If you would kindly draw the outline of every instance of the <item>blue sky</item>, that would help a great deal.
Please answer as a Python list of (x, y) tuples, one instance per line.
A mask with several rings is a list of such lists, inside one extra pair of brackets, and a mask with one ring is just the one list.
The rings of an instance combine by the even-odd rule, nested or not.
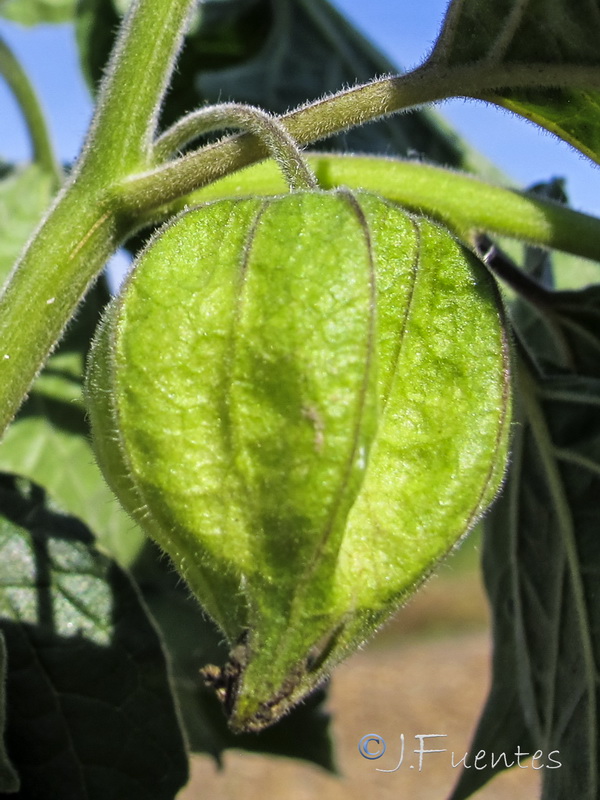
[[(579, 209), (600, 215), (600, 170), (584, 157), (562, 142), (507, 112), (472, 101), (456, 100), (439, 105), (438, 109), (477, 149), (493, 161), (519, 185), (523, 186), (555, 176), (566, 177), (572, 204)], [(0, 31), (25, 65), (47, 111), (54, 140), (61, 158), (70, 160), (76, 155), (91, 114), (90, 99), (78, 73), (77, 56), (72, 31), (66, 26), (44, 26), (29, 30), (1, 21)], [(394, 61), (406, 68), (417, 66), (431, 49), (443, 18), (447, 0), (368, 0), (334, 0), (335, 5), (344, 12)], [(8, 92), (0, 81), (0, 156), (10, 160), (22, 160), (28, 157), (27, 138), (17, 111)]]

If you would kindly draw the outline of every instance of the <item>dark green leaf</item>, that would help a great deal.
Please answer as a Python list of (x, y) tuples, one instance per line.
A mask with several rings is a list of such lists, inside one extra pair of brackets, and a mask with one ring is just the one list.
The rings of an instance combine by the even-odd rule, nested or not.
[(43, 485), (63, 508), (83, 520), (120, 563), (126, 566), (135, 558), (144, 541), (144, 536), (121, 507), (106, 484), (96, 463), (90, 441), (88, 423), (82, 397), (83, 370), (90, 340), (103, 307), (109, 296), (102, 280), (89, 294), (59, 348), (50, 359), (21, 410), (0, 445), (0, 469), (22, 475)]
[(0, 15), (19, 23), (26, 25), (34, 25), (42, 23), (62, 23), (72, 21), (75, 11), (77, 0), (0, 0)]
[(112, 0), (82, 0), (78, 3), (75, 24), (76, 37), (79, 48), (81, 69), (90, 89), (95, 93), (101, 80), (108, 56), (114, 43), (117, 28), (120, 22), (120, 17)]
[[(600, 569), (600, 549), (597, 532), (600, 516), (596, 495), (600, 489), (600, 285), (576, 291), (553, 291), (553, 268), (548, 254), (526, 249), (525, 272), (538, 282), (519, 281), (517, 266), (508, 262), (509, 283), (521, 293), (512, 304), (512, 319), (518, 331), (518, 341), (527, 348), (518, 387), (522, 415), (514, 437), (511, 467), (502, 495), (487, 520), (484, 544), (484, 574), (493, 614), (494, 653), (492, 687), (471, 750), (508, 754), (508, 763), (515, 761), (514, 752), (544, 753), (535, 766), (548, 765), (541, 770), (544, 800), (561, 800), (566, 797), (596, 798), (600, 784), (598, 769), (598, 694), (596, 682), (600, 660), (600, 609), (594, 588)], [(462, 800), (477, 790), (507, 764), (500, 760), (497, 770), (463, 771), (451, 800)], [(533, 188), (561, 202), (566, 200), (563, 183), (555, 181)], [(550, 752), (562, 767), (548, 769)]]
[[(445, 71), (450, 67), (473, 67), (473, 74), (461, 79), (470, 82), (469, 87), (457, 87), (456, 93), (494, 102), (538, 123), (572, 144), (594, 160), (600, 161), (600, 91), (596, 88), (600, 80), (600, 8), (595, 0), (455, 0), (449, 9), (444, 26), (428, 64)], [(542, 75), (546, 85), (552, 84), (552, 88), (513, 88), (510, 77), (502, 74), (512, 67), (522, 75), (534, 75)], [(479, 92), (478, 85), (489, 85), (492, 76), (497, 90)], [(577, 69), (585, 70), (585, 75), (574, 76)], [(570, 87), (558, 88), (563, 84), (570, 79)]]
[(30, 165), (21, 169), (11, 169), (2, 175), (0, 182), (0, 285), (4, 282), (13, 264), (50, 202), (52, 195), (54, 178), (36, 165)]
[[(231, 100), (255, 104), (278, 113), (359, 81), (366, 81), (377, 75), (398, 70), (325, 0), (215, 0), (202, 5), (200, 21), (188, 37), (163, 109), (162, 121), (165, 126), (202, 104)], [(412, 151), (444, 164), (467, 167), (483, 166), (483, 160), (475, 154), (432, 112), (417, 111), (356, 129), (324, 144), (326, 148), (349, 149), (354, 151), (402, 154)], [(114, 0), (83, 0), (78, 11), (77, 31), (83, 68), (92, 86), (96, 86), (102, 75), (113, 39), (118, 18)]]
[[(494, 611), (495, 648), (493, 688), (473, 746), (490, 752), (543, 751), (536, 765), (547, 764), (541, 772), (544, 800), (595, 799), (600, 791), (598, 725), (599, 700), (597, 678), (600, 662), (600, 605), (596, 594), (600, 569), (600, 510), (597, 500), (600, 489), (600, 383), (599, 379), (558, 375), (539, 377), (535, 383), (526, 374), (521, 383), (523, 417), (513, 451), (511, 472), (504, 492), (487, 523), (485, 567), (487, 585)], [(454, 800), (465, 797), (491, 776), (483, 773), (464, 776)], [(503, 714), (508, 716), (508, 728), (498, 726)], [(563, 766), (551, 769), (550, 755)]]
[(491, 689), (482, 713), (476, 733), (469, 749), (473, 754), (483, 750), (487, 753), (506, 754), (506, 759), (498, 760), (496, 769), (492, 769), (491, 760), (486, 760), (485, 770), (463, 769), (450, 800), (463, 800), (473, 794), (505, 767), (515, 763), (514, 752), (518, 744), (524, 752), (535, 752), (520, 701), (520, 687), (515, 677), (518, 673), (518, 643), (516, 639), (516, 611), (513, 595), (514, 576), (511, 570), (513, 541), (505, 535), (511, 524), (512, 501), (518, 490), (518, 472), (514, 463), (516, 454), (513, 450), (513, 465), (503, 490), (503, 494), (485, 523), (485, 530), (483, 559), (486, 588), (493, 610), (493, 637), (494, 645)]
[(563, 358), (563, 367), (581, 374), (600, 377), (600, 285), (594, 285), (582, 290), (557, 292), (548, 295), (549, 304), (546, 310), (546, 317), (552, 328), (555, 337), (559, 337), (559, 343)]
[(9, 755), (20, 776), (22, 800), (57, 800), (93, 798), (100, 800), (171, 800), (187, 778), (187, 760), (161, 643), (129, 577), (109, 560), (94, 550), (92, 536), (81, 522), (50, 509), (42, 488), (5, 475), (0, 482), (0, 548), (0, 617), (8, 654), (6, 745)]
[(204, 686), (200, 678), (200, 669), (209, 664), (224, 665), (228, 655), (228, 648), (224, 645), (222, 636), (202, 612), (197, 602), (155, 547), (149, 543), (132, 569), (147, 605), (160, 628), (171, 659), (173, 680), (186, 730), (190, 749), (195, 752), (209, 753), (219, 761), (224, 750), (234, 748), (304, 759), (330, 770), (334, 770), (332, 745), (329, 735), (329, 717), (322, 708), (325, 698), (324, 690), (319, 691), (282, 721), (258, 735), (234, 735), (227, 726), (225, 716), (213, 690)]
[(535, 356), (539, 363), (551, 369), (561, 369), (572, 373), (600, 377), (600, 285), (593, 285), (584, 289), (568, 291), (548, 291), (541, 287), (535, 290), (530, 303), (518, 302), (514, 316), (525, 339), (534, 350)]
[(4, 739), (4, 735), (6, 723), (6, 695), (5, 686), (7, 671), (7, 660), (6, 647), (3, 635), (0, 630), (0, 793), (14, 793), (18, 791), (20, 787), (20, 783), (19, 778), (7, 754)]

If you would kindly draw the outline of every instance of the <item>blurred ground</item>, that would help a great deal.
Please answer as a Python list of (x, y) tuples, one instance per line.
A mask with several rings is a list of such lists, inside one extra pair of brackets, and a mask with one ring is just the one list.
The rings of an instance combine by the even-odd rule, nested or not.
[[(224, 756), (224, 769), (219, 772), (210, 757), (193, 757), (191, 784), (179, 795), (180, 800), (257, 800), (266, 797), (287, 800), (445, 800), (460, 772), (451, 765), (452, 750), (457, 763), (469, 749), (471, 736), (488, 689), (490, 657), (487, 607), (477, 572), (459, 561), (443, 569), (366, 649), (354, 656), (334, 672), (328, 707), (333, 717), (333, 732), (340, 776), (333, 776), (319, 768), (289, 759), (268, 757), (229, 750)], [(539, 796), (538, 781), (541, 773), (523, 761), (524, 769), (516, 767), (495, 778), (475, 796), (479, 800), (534, 800)], [(358, 751), (359, 739), (375, 732), (387, 742), (386, 754), (379, 760), (365, 760)], [(418, 747), (418, 734), (446, 734), (445, 738), (428, 740), (424, 748), (446, 748), (447, 752), (423, 755), (422, 771), (418, 771), (418, 756), (411, 752)], [(400, 757), (400, 734), (405, 740), (404, 762), (397, 771), (388, 773), (376, 769), (394, 769)]]

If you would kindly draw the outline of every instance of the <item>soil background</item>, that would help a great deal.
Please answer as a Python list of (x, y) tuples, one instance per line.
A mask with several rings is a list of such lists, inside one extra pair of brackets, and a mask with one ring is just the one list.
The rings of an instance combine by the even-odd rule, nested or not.
[[(303, 762), (231, 750), (224, 753), (224, 768), (220, 771), (210, 757), (193, 756), (190, 782), (177, 800), (263, 800), (266, 796), (278, 800), (435, 800), (447, 799), (461, 769), (451, 765), (469, 752), (469, 764), (476, 753), (470, 753), (471, 738), (489, 688), (491, 656), (488, 609), (476, 564), (476, 542), (461, 557), (451, 559), (367, 648), (352, 657), (335, 671), (330, 690), (328, 708), (332, 716), (332, 731), (339, 774), (333, 775), (318, 767)], [(543, 770), (534, 770), (530, 762), (523, 760), (522, 765), (499, 774), (474, 796), (478, 800), (534, 800), (540, 796), (539, 783)], [(368, 760), (361, 756), (357, 747), (362, 736), (375, 733), (384, 739), (388, 748), (380, 760)], [(445, 738), (430, 740), (424, 747), (446, 749), (444, 753), (424, 754), (421, 772), (418, 768), (418, 756), (411, 752), (418, 747), (417, 734), (445, 734)], [(404, 761), (397, 771), (385, 773), (377, 769), (393, 769), (399, 762), (402, 733), (405, 741)]]

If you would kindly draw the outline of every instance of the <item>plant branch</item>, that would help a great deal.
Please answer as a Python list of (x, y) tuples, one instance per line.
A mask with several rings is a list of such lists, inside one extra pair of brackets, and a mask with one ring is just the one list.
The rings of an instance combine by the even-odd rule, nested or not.
[[(535, 195), (493, 185), (473, 176), (414, 161), (366, 156), (355, 156), (336, 154), (307, 154), (306, 158), (317, 176), (321, 187), (327, 189), (343, 186), (368, 190), (384, 196), (412, 211), (432, 217), (445, 225), (459, 237), (474, 244), (479, 232), (486, 231), (515, 238), (542, 247), (562, 250), (580, 256), (600, 261), (600, 220)], [(249, 195), (278, 195), (287, 189), (279, 171), (272, 162), (266, 162), (226, 177), (148, 213), (140, 218), (147, 224), (161, 221), (185, 207), (226, 197)], [(127, 193), (137, 182), (143, 178), (131, 178), (126, 185)]]
[[(292, 111), (280, 118), (289, 133), (299, 145), (303, 146), (364, 123), (427, 103), (459, 96), (476, 98), (504, 87), (574, 87), (600, 88), (600, 70), (589, 67), (580, 67), (553, 69), (546, 64), (450, 67), (430, 66), (426, 64), (412, 72), (399, 76), (387, 77), (347, 90)], [(268, 157), (267, 149), (246, 134), (223, 140), (217, 144), (207, 146), (148, 172), (125, 180), (120, 197), (127, 207), (138, 212), (157, 208), (233, 172)]]
[[(0, 300), (0, 387), (0, 431), (6, 427), (86, 289), (120, 241), (146, 219), (159, 217), (160, 209), (219, 178), (269, 155), (268, 148), (247, 134), (231, 138), (152, 169), (152, 149), (159, 109), (194, 0), (135, 0), (123, 25), (102, 87), (98, 108), (81, 158), (66, 187), (25, 252)], [(516, 65), (481, 69), (481, 65), (441, 68), (428, 64), (406, 75), (382, 79), (319, 101), (285, 115), (280, 121), (300, 146), (379, 117), (452, 96), (476, 96), (506, 86), (600, 86), (600, 73), (591, 67), (557, 71), (546, 65)], [(552, 232), (559, 231), (558, 239), (568, 251), (577, 236), (565, 230), (565, 210), (555, 211), (537, 201), (550, 220), (523, 235), (527, 240), (552, 247)], [(518, 203), (511, 203), (504, 214), (509, 226), (516, 224)]]
[(0, 36), (0, 73), (6, 81), (16, 99), (25, 120), (31, 141), (33, 152), (33, 159), (40, 167), (54, 177), (55, 189), (59, 187), (63, 179), (62, 172), (54, 152), (44, 114), (34, 89), (26, 73), (17, 58), (4, 40)]
[(498, 278), (502, 280), (523, 298), (539, 309), (546, 310), (551, 306), (552, 291), (547, 289), (516, 265), (513, 260), (486, 235), (482, 234), (475, 237), (475, 249), (482, 260), (494, 274)]
[(113, 181), (136, 170), (148, 168), (152, 161), (152, 144), (155, 134), (160, 106), (171, 76), (190, 12), (195, 0), (136, 0), (125, 17), (101, 88), (97, 109), (87, 139), (79, 169), (94, 175), (96, 185), (107, 187)]
[(0, 432), (4, 430), (18, 408), (36, 375), (54, 346), (89, 285), (98, 275), (106, 261), (136, 224), (122, 212), (111, 190), (113, 183), (132, 170), (148, 166), (159, 107), (170, 76), (193, 0), (137, 0), (132, 6), (118, 38), (101, 90), (98, 106), (82, 156), (67, 183), (26, 248), (0, 298)]

